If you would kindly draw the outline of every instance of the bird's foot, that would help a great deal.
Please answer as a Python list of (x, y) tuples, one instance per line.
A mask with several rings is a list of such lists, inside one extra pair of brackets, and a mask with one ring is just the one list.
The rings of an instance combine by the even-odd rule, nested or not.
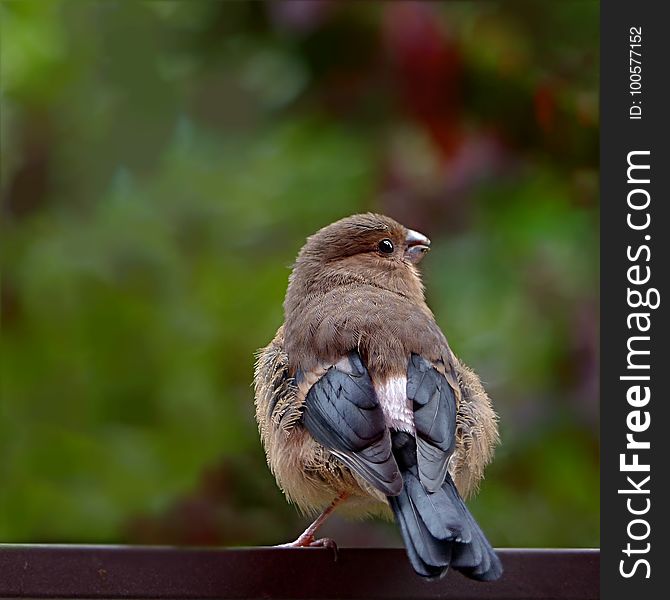
[(294, 541), (276, 546), (277, 547), (292, 548), (315, 547), (337, 548), (335, 541), (330, 538), (325, 538), (315, 539), (313, 535), (309, 534), (303, 534)]
[(322, 547), (332, 549), (334, 553), (334, 560), (337, 561), (338, 555), (336, 542), (329, 538), (315, 539), (314, 534), (340, 503), (347, 499), (348, 493), (343, 491), (331, 502), (308, 528), (293, 542), (276, 546), (280, 548)]
[(320, 547), (333, 549), (335, 560), (337, 560), (338, 550), (336, 543), (332, 538), (325, 538), (315, 539), (312, 534), (303, 534), (294, 541), (276, 546), (278, 548), (299, 548)]
[(309, 543), (309, 547), (320, 547), (329, 548), (337, 552), (337, 544), (333, 539), (329, 538), (322, 538), (318, 539), (314, 539)]

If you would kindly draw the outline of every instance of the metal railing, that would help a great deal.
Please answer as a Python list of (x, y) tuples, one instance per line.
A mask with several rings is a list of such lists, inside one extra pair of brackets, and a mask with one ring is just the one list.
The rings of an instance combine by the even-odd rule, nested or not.
[(470, 580), (456, 572), (450, 572), (441, 581), (427, 582), (413, 574), (403, 549), (369, 549), (341, 548), (336, 553), (328, 548), (299, 549), (258, 548), (214, 549), (158, 547), (49, 545), (0, 545), (0, 598), (173, 599), (256, 598), (299, 599), (448, 599), (591, 599), (599, 597), (599, 551), (567, 549), (500, 549), (499, 553), (505, 569), (503, 577), (496, 582), (482, 583)]

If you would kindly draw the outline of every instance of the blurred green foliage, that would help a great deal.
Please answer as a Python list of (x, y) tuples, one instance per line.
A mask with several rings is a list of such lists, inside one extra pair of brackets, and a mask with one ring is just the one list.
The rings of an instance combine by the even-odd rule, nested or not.
[[(423, 264), (428, 298), (455, 351), (481, 374), (501, 416), (502, 443), (472, 508), (494, 544), (505, 546), (591, 546), (599, 544), (598, 339), (598, 3), (431, 3), (92, 1), (3, 0), (1, 9), (2, 159), (2, 404), (0, 428), (0, 540), (16, 542), (278, 543), (299, 532), (300, 520), (275, 488), (257, 439), (251, 386), (254, 351), (269, 341), (280, 322), (289, 266), (307, 234), (343, 215), (369, 210), (384, 212), (432, 237), (434, 249)], [(340, 524), (331, 533), (342, 543), (396, 543), (394, 530), (385, 524)]]

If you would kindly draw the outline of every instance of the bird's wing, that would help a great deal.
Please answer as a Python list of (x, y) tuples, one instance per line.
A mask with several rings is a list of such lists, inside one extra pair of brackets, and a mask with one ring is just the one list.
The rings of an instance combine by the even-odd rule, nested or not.
[(432, 363), (418, 355), (412, 354), (408, 363), (407, 380), (407, 397), (413, 403), (414, 421), (416, 432), (418, 472), (421, 481), (429, 492), (434, 492), (440, 488), (445, 480), (449, 461), (454, 449), (455, 442), (458, 384), (453, 376), (449, 382), (450, 371), (440, 372)]
[(418, 574), (431, 578), (442, 577), (451, 566), (472, 578), (485, 581), (497, 580), (502, 573), (502, 566), (491, 546), (465, 505), (448, 470), (449, 459), (454, 453), (457, 416), (461, 394), (455, 365), (450, 361), (433, 363), (414, 353), (409, 360), (407, 374), (407, 398), (412, 401), (415, 427), (414, 435), (405, 431), (392, 432), (393, 452), (402, 473), (404, 487), (398, 496), (389, 498), (389, 503), (398, 521), (411, 563)]
[(302, 420), (303, 424), (315, 440), (328, 449), (346, 465), (386, 496), (394, 496), (400, 493), (403, 484), (398, 467), (392, 453), (390, 432), (386, 425), (383, 412), (376, 396), (372, 381), (357, 352), (352, 353), (327, 370), (323, 375), (309, 390), (305, 399)]

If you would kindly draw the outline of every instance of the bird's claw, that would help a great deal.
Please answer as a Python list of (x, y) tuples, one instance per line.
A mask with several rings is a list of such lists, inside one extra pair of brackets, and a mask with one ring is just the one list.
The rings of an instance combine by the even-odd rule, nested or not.
[(311, 547), (322, 547), (334, 549), (336, 552), (337, 548), (337, 544), (333, 539), (329, 538), (319, 538), (321, 539), (312, 540), (309, 545)]
[(336, 543), (333, 539), (329, 538), (319, 538), (321, 539), (314, 540), (310, 543), (310, 547), (320, 547), (332, 549), (334, 557), (334, 561), (337, 562), (338, 558), (338, 548)]
[(330, 538), (325, 538), (315, 539), (313, 535), (302, 535), (294, 541), (289, 543), (278, 545), (279, 548), (308, 548), (310, 547), (315, 548), (319, 547), (332, 549), (334, 554), (334, 560), (337, 561), (338, 555), (338, 550), (336, 542)]

